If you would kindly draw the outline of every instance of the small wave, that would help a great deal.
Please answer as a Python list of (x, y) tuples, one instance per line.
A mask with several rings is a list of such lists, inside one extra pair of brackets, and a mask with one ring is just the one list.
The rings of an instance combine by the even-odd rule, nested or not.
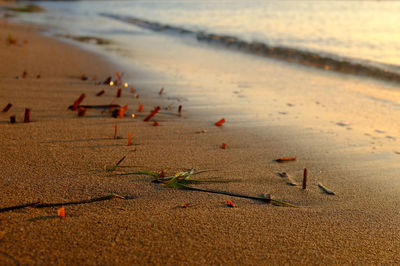
[(369, 77), (392, 82), (400, 82), (400, 72), (390, 70), (388, 66), (374, 62), (364, 62), (361, 60), (355, 60), (347, 58), (342, 58), (338, 56), (318, 53), (316, 52), (281, 46), (274, 46), (260, 42), (248, 42), (234, 36), (221, 35), (199, 31), (192, 31), (184, 28), (153, 22), (138, 18), (102, 13), (100, 15), (128, 23), (146, 29), (159, 32), (176, 33), (193, 36), (199, 41), (211, 44), (223, 45), (223, 46), (231, 49), (235, 49), (258, 55), (286, 61), (316, 68), (344, 73)]

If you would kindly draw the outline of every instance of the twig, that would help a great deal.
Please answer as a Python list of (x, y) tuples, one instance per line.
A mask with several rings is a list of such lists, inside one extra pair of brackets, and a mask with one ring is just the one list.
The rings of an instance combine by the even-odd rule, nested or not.
[(259, 197), (246, 195), (242, 194), (228, 192), (224, 191), (214, 190), (203, 189), (192, 187), (186, 186), (181, 184), (181, 189), (191, 190), (196, 191), (209, 193), (226, 195), (234, 197), (244, 198), (249, 199), (261, 201), (266, 203), (270, 203), (276, 206), (289, 207), (295, 207), (295, 206), (289, 203), (283, 202), (281, 201), (268, 198)]
[(31, 207), (39, 204), (41, 202), (39, 201), (35, 202), (26, 204), (11, 206), (11, 207), (0, 208), (0, 212), (4, 212), (13, 210), (20, 209), (28, 207)]
[(105, 201), (110, 200), (116, 198), (122, 199), (126, 199), (126, 198), (117, 194), (110, 194), (110, 195), (99, 197), (94, 198), (86, 200), (77, 201), (73, 201), (60, 203), (44, 203), (33, 206), (35, 208), (41, 208), (56, 207), (70, 205), (74, 205), (91, 203), (101, 201)]
[(322, 183), (318, 183), (318, 187), (324, 192), (329, 195), (335, 195), (335, 193), (323, 185)]
[(109, 172), (114, 171), (115, 171), (122, 162), (126, 157), (126, 155), (124, 156), (112, 167), (107, 169), (107, 165), (104, 165), (104, 170), (106, 171), (111, 171)]

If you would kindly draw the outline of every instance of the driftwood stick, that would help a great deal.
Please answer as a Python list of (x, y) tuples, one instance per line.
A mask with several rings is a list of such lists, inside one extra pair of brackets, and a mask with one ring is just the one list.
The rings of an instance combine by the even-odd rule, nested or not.
[(12, 206), (3, 208), (0, 208), (0, 213), (3, 212), (19, 209), (22, 209), (27, 207), (31, 207), (39, 204), (41, 202), (39, 201), (31, 203), (30, 203), (19, 205)]
[(74, 201), (59, 203), (44, 203), (35, 205), (34, 208), (39, 208), (56, 207), (70, 205), (74, 205), (91, 203), (95, 202), (102, 201), (110, 200), (116, 198), (125, 199), (125, 197), (115, 194), (111, 194), (106, 196), (93, 198), (91, 199), (78, 201)]
[(277, 200), (276, 200), (269, 198), (252, 196), (241, 194), (233, 193), (224, 191), (214, 190), (203, 189), (182, 185), (181, 188), (189, 190), (204, 192), (209, 193), (219, 194), (226, 195), (234, 197), (244, 198), (249, 199), (261, 201), (266, 203), (270, 203), (277, 206), (291, 207), (295, 207), (294, 205)]

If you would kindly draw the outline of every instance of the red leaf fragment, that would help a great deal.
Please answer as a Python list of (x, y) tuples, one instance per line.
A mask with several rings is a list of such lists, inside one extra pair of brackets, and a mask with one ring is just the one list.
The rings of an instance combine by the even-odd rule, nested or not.
[(125, 112), (127, 109), (128, 105), (126, 105), (120, 109), (118, 113), (118, 117), (122, 117), (121, 118), (125, 116)]
[(119, 81), (120, 79), (121, 81), (121, 77), (118, 71), (115, 73)]
[(224, 118), (223, 118), (214, 124), (217, 126), (221, 126), (226, 122)]
[(233, 208), (236, 206), (229, 200), (227, 202), (227, 206)]
[(120, 87), (117, 92), (116, 98), (117, 96), (117, 98), (121, 97), (122, 90)]
[(114, 129), (114, 138), (115, 140), (117, 136), (117, 132), (118, 128), (117, 124), (115, 124)]
[(222, 149), (226, 149), (226, 143), (222, 143), (221, 148)]
[(57, 216), (63, 218), (64, 220), (66, 216), (65, 212), (65, 209), (66, 208), (63, 207), (59, 208), (57, 212)]
[(143, 105), (139, 105), (138, 111), (139, 113), (142, 112), (143, 108)]
[(7, 112), (12, 106), (11, 102), (10, 104), (9, 102), (6, 107), (1, 111), (3, 112)]
[(82, 107), (80, 107), (78, 111), (78, 116), (80, 117), (84, 116), (86, 112), (86, 108)]
[(150, 120), (154, 115), (158, 113), (158, 111), (161, 109), (158, 105), (144, 120), (145, 122)]
[(30, 116), (31, 110), (27, 108), (25, 109), (24, 122), (25, 123), (29, 123), (30, 121)]
[(302, 189), (305, 190), (307, 185), (307, 182), (308, 172), (307, 168), (304, 168), (303, 177)]
[(75, 111), (77, 110), (79, 105), (81, 104), (85, 97), (85, 93), (82, 93), (78, 99), (74, 102), (72, 110)]
[(106, 91), (102, 90), (96, 94), (96, 96), (100, 96), (104, 94), (105, 92)]
[(129, 131), (128, 140), (128, 146), (131, 146), (132, 133), (130, 132)]

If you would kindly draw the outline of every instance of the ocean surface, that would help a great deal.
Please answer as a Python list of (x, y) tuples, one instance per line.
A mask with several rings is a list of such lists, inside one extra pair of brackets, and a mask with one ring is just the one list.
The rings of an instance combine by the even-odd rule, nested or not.
[[(147, 89), (155, 94), (164, 86), (166, 97), (184, 102), (184, 109), (192, 112), (213, 110), (207, 119), (213, 120), (225, 116), (231, 124), (273, 126), (282, 133), (288, 127), (297, 127), (303, 136), (321, 135), (343, 144), (339, 149), (357, 151), (361, 154), (380, 154), (382, 158), (392, 157), (397, 159), (400, 153), (400, 123), (398, 119), (400, 111), (400, 1), (317, 1), (313, 0), (285, 1), (253, 0), (249, 1), (229, 0), (214, 1), (186, 0), (140, 0), (136, 1), (105, 1), (35, 2), (48, 12), (29, 14), (20, 14), (17, 20), (47, 26), (49, 34), (73, 43), (78, 39), (83, 47), (107, 55), (127, 67), (135, 70), (135, 76), (130, 77), (135, 86)], [(104, 41), (109, 44), (97, 45)]]
[[(250, 50), (268, 56), (289, 61), (294, 61), (319, 67), (389, 79), (400, 79), (400, 1), (329, 1), (301, 0), (297, 1), (257, 0), (246, 1), (232, 0), (210, 1), (177, 0), (145, 1), (87, 1), (65, 2), (38, 2), (50, 12), (34, 18), (40, 23), (46, 23), (63, 33), (67, 32), (73, 35), (94, 35), (107, 37), (116, 33), (137, 34), (140, 29), (157, 31), (163, 34), (176, 34), (175, 38), (190, 35), (198, 40), (229, 42), (228, 46)], [(221, 41), (220, 37), (232, 37)]]

